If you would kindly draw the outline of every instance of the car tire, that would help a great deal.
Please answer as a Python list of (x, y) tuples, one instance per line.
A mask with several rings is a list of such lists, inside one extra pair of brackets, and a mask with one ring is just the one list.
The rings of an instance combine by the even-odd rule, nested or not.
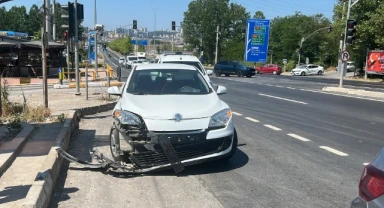
[(240, 69), (237, 73), (238, 78), (239, 77), (243, 77), (244, 75), (242, 71)]
[(277, 71), (273, 71), (273, 75), (277, 75)]
[(119, 138), (119, 133), (117, 129), (113, 127), (112, 127), (110, 131), (110, 149), (112, 158), (116, 161), (121, 161), (123, 160), (123, 156), (117, 153), (120, 151), (119, 143), (120, 145)]
[(255, 74), (259, 74), (259, 71), (257, 70), (255, 70)]
[(320, 72), (319, 70), (317, 74), (319, 75), (322, 75), (323, 72), (320, 70)]
[(253, 75), (248, 75), (245, 77), (251, 78), (252, 76)]
[(226, 78), (227, 77), (231, 76), (229, 74), (225, 74)]
[(299, 75), (304, 76), (306, 76), (306, 74), (307, 73), (303, 72)]
[(231, 159), (234, 156), (237, 150), (238, 140), (236, 129), (234, 131), (234, 136), (232, 146), (232, 148), (229, 154), (224, 157), (219, 159), (220, 162), (228, 162), (230, 158)]
[(215, 69), (214, 72), (214, 73), (216, 77), (220, 77), (221, 75), (221, 74), (220, 70)]

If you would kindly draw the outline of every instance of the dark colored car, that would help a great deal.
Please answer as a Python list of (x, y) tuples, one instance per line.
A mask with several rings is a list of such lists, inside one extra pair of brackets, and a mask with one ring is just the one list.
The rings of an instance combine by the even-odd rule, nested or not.
[(279, 66), (275, 64), (267, 64), (261, 67), (256, 67), (256, 73), (265, 74), (269, 74), (280, 75), (282, 72), (282, 68)]
[(234, 61), (221, 61), (214, 65), (214, 74), (218, 77), (224, 74), (225, 76), (236, 75), (239, 77), (245, 77), (243, 76), (250, 77), (251, 77), (255, 75), (255, 69), (252, 67), (248, 67), (241, 63), (242, 62)]

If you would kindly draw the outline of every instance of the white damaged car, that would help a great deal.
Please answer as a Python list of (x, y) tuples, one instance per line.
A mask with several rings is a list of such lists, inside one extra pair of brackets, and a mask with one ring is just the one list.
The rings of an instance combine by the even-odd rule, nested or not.
[(112, 87), (108, 89), (108, 94), (120, 96), (113, 112), (113, 122), (110, 135), (110, 147), (112, 155), (115, 161), (123, 161), (130, 164), (139, 169), (153, 170), (167, 168), (172, 168), (177, 172), (183, 169), (185, 165), (189, 165), (217, 159), (227, 161), (235, 154), (237, 147), (237, 135), (233, 122), (231, 110), (227, 104), (220, 99), (219, 95), (226, 93), (226, 87), (218, 86), (216, 91), (208, 84), (202, 73), (195, 67), (182, 64), (142, 64), (135, 67), (122, 88)]

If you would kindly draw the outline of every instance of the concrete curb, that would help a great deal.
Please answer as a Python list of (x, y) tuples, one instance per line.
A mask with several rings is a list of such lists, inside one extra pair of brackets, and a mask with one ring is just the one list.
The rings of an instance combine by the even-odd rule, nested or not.
[(12, 141), (3, 144), (2, 148), (0, 152), (0, 165), (1, 163), (0, 170), (0, 177), (2, 176), (11, 165), (17, 156), (23, 148), (26, 142), (34, 131), (34, 126), (30, 125), (31, 124), (24, 123), (23, 125), (22, 123), (23, 129), (16, 136)]
[(29, 191), (22, 207), (25, 208), (47, 208), (49, 205), (60, 171), (63, 162), (63, 158), (58, 155), (56, 149), (60, 147), (64, 150), (67, 150), (70, 142), (71, 136), (74, 130), (79, 128), (79, 122), (81, 116), (93, 114), (109, 110), (115, 106), (116, 102), (111, 102), (113, 103), (109, 103), (97, 106), (83, 108), (71, 111), (62, 128), (58, 136), (57, 136), (55, 145), (51, 149), (41, 169), (43, 171), (38, 174)]
[(358, 89), (345, 88), (333, 87), (325, 87), (321, 90), (329, 92), (331, 92), (346, 93), (344, 94), (354, 95), (371, 97), (378, 98), (384, 98), (384, 93), (382, 92), (373, 91), (369, 91)]
[[(76, 84), (75, 83), (71, 83), (67, 85), (62, 85), (58, 84), (54, 85), (54, 89), (63, 89), (76, 88)], [(108, 86), (107, 82), (103, 82), (99, 83), (88, 83), (88, 87), (106, 87)], [(110, 86), (117, 86), (119, 87), (123, 85), (125, 83), (121, 82), (112, 82), (111, 81)], [(85, 83), (80, 83), (80, 88), (85, 88)]]

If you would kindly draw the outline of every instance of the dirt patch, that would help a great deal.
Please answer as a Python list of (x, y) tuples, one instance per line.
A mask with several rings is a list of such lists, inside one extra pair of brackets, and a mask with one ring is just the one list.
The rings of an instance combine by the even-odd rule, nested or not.
[(332, 72), (336, 71), (336, 67), (331, 66), (331, 67), (328, 68), (324, 71), (328, 72)]

